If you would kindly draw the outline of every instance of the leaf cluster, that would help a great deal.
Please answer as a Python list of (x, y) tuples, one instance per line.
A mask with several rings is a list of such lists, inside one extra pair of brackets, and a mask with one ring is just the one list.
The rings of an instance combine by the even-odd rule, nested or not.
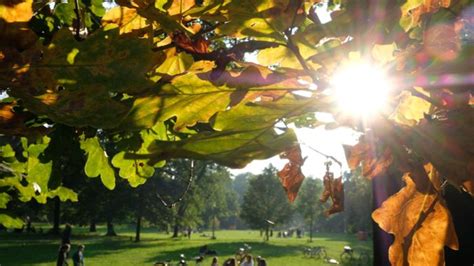
[[(52, 5), (45, 2), (0, 0), (0, 90), (8, 96), (0, 104), (0, 133), (6, 140), (1, 147), (0, 207), (4, 210), (13, 194), (26, 202), (34, 198), (41, 203), (54, 196), (76, 201), (76, 194), (64, 186), (64, 168), (79, 161), (88, 177), (99, 177), (108, 189), (115, 188), (117, 175), (127, 180), (133, 188), (142, 185), (168, 160), (175, 158), (211, 160), (230, 167), (242, 167), (252, 160), (268, 158), (284, 152), (290, 162), (279, 174), (290, 199), (294, 199), (304, 177), (299, 169), (303, 163), (293, 130), (287, 127), (288, 122), (311, 127), (326, 124), (313, 116), (315, 111), (331, 113), (336, 120), (327, 127), (348, 126), (365, 133), (359, 144), (348, 149), (350, 165), (355, 168), (361, 164), (364, 177), (373, 178), (393, 167), (404, 173), (407, 186), (373, 214), (376, 222), (396, 236), (396, 242), (389, 253), (393, 264), (417, 261), (409, 255), (424, 248), (414, 245), (419, 228), (436, 228), (438, 234), (448, 236), (437, 240), (433, 253), (442, 254), (442, 245), (456, 246), (452, 223), (441, 194), (444, 181), (474, 194), (474, 147), (471, 138), (474, 134), (473, 91), (469, 79), (473, 65), (472, 38), (467, 33), (472, 26), (471, 20), (463, 18), (470, 1), (377, 1), (331, 1), (327, 8), (318, 1), (258, 0), (223, 1), (219, 0), (119, 0), (117, 6), (104, 8), (101, 0), (78, 0)], [(330, 77), (341, 63), (352, 60), (356, 55), (386, 68), (397, 84), (390, 96), (390, 109), (368, 122), (350, 117), (338, 110), (335, 95), (330, 93)], [(402, 215), (396, 219), (415, 221), (398, 226), (381, 214), (385, 211)], [(404, 202), (421, 202), (417, 212), (398, 212)], [(2, 211), (1, 222), (9, 226), (20, 224)], [(322, 8), (332, 20), (323, 24), (317, 14)], [(400, 249), (397, 245), (400, 239), (407, 239)]]

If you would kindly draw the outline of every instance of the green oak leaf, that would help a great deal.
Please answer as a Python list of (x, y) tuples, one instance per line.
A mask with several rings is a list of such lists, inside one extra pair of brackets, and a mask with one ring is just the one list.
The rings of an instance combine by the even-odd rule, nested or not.
[(11, 200), (11, 196), (8, 194), (4, 192), (3, 192), (1, 193), (0, 194), (0, 209), (4, 209), (7, 208), (7, 205), (10, 200)]
[(228, 21), (216, 30), (220, 34), (241, 38), (250, 37), (256, 40), (273, 41), (281, 43), (286, 43), (286, 39), (283, 33), (289, 28), (298, 26), (301, 21), (302, 16), (298, 15), (293, 19), (295, 12), (294, 7), (290, 1), (283, 0), (281, 1), (266, 0), (257, 2), (252, 0), (243, 0), (241, 1), (232, 1), (227, 5), (221, 8), (221, 12), (226, 16)]
[(290, 146), (297, 142), (296, 136), (293, 130), (288, 129), (281, 134), (277, 134), (272, 128), (268, 129), (251, 130), (233, 131), (211, 132), (202, 133), (180, 141), (156, 141), (150, 145), (148, 149), (150, 154), (139, 156), (131, 154), (126, 155), (131, 158), (149, 158), (153, 161), (164, 160), (170, 158), (188, 158), (212, 160), (223, 165), (235, 168), (242, 168), (253, 160), (270, 158), (280, 153)]
[(106, 153), (102, 148), (99, 142), (98, 136), (92, 138), (84, 139), (80, 141), (81, 149), (85, 151), (87, 156), (87, 160), (85, 166), (85, 172), (88, 177), (96, 177), (100, 176), (102, 182), (107, 188), (111, 190), (115, 188), (115, 175), (114, 170), (110, 164), (108, 157)]
[(106, 31), (99, 30), (90, 35), (87, 39), (81, 42), (77, 42), (69, 30), (65, 29), (59, 31), (48, 46), (37, 45), (38, 54), (32, 62), (28, 72), (24, 77), (24, 82), (36, 89), (32, 90), (23, 87), (12, 91), (12, 94), (22, 99), (26, 107), (37, 114), (43, 114), (55, 121), (72, 126), (92, 126), (98, 128), (111, 128), (117, 125), (129, 110), (129, 106), (123, 102), (117, 93), (125, 93), (129, 95), (140, 93), (152, 87), (154, 83), (147, 77), (147, 73), (151, 73), (158, 62), (163, 57), (162, 53), (152, 51), (150, 42), (132, 37), (127, 38), (119, 35), (119, 28)]
[(43, 162), (41, 161), (40, 157), (44, 150), (48, 147), (50, 139), (48, 137), (44, 137), (38, 144), (32, 144), (28, 147), (27, 174), (27, 180), (29, 184), (36, 184), (39, 188), (41, 193), (48, 191), (48, 183), (51, 176), (52, 170), (53, 161)]
[[(165, 165), (165, 161), (161, 161), (153, 166), (148, 165), (149, 159), (135, 159), (125, 158), (127, 153), (123, 151), (118, 153), (113, 157), (112, 162), (113, 166), (120, 169), (119, 174), (122, 178), (127, 179), (132, 187), (136, 187), (146, 182), (147, 178), (152, 177), (155, 171), (154, 167), (161, 167)], [(153, 141), (158, 140), (167, 140), (166, 129), (163, 124), (158, 123), (156, 126), (151, 129), (147, 129), (140, 131), (140, 137), (142, 141), (140, 148), (136, 151), (131, 152), (137, 154), (148, 154), (147, 148)]]
[(61, 21), (61, 23), (68, 25), (72, 25), (75, 18), (75, 10), (74, 12), (75, 7), (74, 4), (71, 0), (70, 2), (62, 3), (58, 3), (55, 7), (54, 11), (54, 15)]
[(14, 187), (18, 192), (18, 199), (21, 201), (25, 202), (29, 201), (34, 197), (36, 196), (34, 187), (32, 184), (22, 185), (21, 181), (21, 177), (15, 176), (17, 177), (9, 177), (0, 179), (0, 187), (10, 187), (8, 188)]
[(305, 89), (308, 85), (302, 85), (296, 78), (286, 76), (280, 73), (273, 72), (266, 68), (253, 65), (247, 65), (240, 70), (242, 71), (225, 72), (217, 79), (213, 80), (209, 74), (213, 72), (195, 73), (190, 72), (173, 78), (170, 83), (163, 84), (158, 93), (138, 98), (134, 102), (128, 116), (124, 119), (120, 128), (128, 129), (135, 128), (149, 128), (158, 122), (163, 122), (175, 117), (176, 119), (174, 130), (182, 132), (198, 123), (208, 123), (216, 113), (224, 111), (233, 105), (254, 99), (260, 96), (279, 98), (289, 90), (300, 89)]
[(11, 161), (15, 156), (15, 152), (9, 143), (5, 145), (0, 147), (0, 157), (1, 157), (5, 160)]
[(20, 218), (15, 218), (10, 216), (6, 214), (0, 213), (0, 224), (7, 228), (22, 228), (24, 224), (23, 220)]
[(194, 72), (176, 77), (170, 84), (164, 84), (160, 91), (157, 95), (152, 95), (136, 99), (129, 114), (122, 124), (123, 129), (131, 126), (134, 128), (149, 128), (158, 122), (163, 122), (173, 117), (177, 117), (174, 129), (178, 131), (184, 130), (188, 127), (194, 125), (198, 122), (207, 122), (216, 112), (225, 110), (230, 102), (230, 96), (233, 91), (224, 86), (217, 86), (205, 79), (200, 79)]
[(132, 187), (136, 187), (146, 182), (147, 178), (151, 177), (154, 173), (154, 168), (146, 164), (147, 160), (139, 159), (125, 159), (125, 152), (121, 152), (116, 154), (112, 160), (113, 166), (120, 169), (119, 174), (122, 178), (127, 179)]
[(61, 186), (56, 189), (48, 192), (47, 195), (49, 198), (53, 198), (57, 196), (58, 196), (61, 201), (65, 201), (69, 200), (72, 202), (77, 202), (78, 200), (78, 194), (72, 190), (68, 188)]
[(279, 118), (283, 117), (287, 118), (300, 115), (309, 112), (316, 112), (318, 106), (314, 98), (307, 98), (299, 99), (292, 94), (287, 94), (283, 97), (275, 101), (242, 103), (223, 112), (219, 112), (213, 121), (212, 126), (215, 130), (221, 131), (236, 130), (242, 130), (261, 129), (271, 127), (276, 123)]
[[(63, 90), (59, 92), (46, 93), (42, 95), (33, 97), (27, 94), (23, 93), (17, 91), (18, 95), (24, 100), (26, 106), (31, 110), (38, 114), (45, 114), (54, 121), (71, 126), (78, 127), (82, 127), (91, 126), (97, 128), (102, 128), (106, 129), (115, 127), (127, 113), (130, 108), (125, 104), (110, 98), (109, 94), (104, 87), (98, 85), (94, 87), (88, 87), (82, 90)], [(94, 94), (94, 98), (89, 96)]]
[(103, 5), (103, 1), (101, 0), (90, 0), (90, 7), (89, 7), (92, 13), (98, 17), (102, 17), (105, 15), (106, 11), (106, 10)]
[(81, 42), (77, 42), (70, 31), (66, 29), (60, 30), (53, 38), (51, 44), (42, 48), (43, 54), (42, 58), (33, 64), (30, 71), (30, 80), (34, 87), (54, 89), (58, 86), (63, 86), (68, 90), (82, 90), (88, 87), (104, 86), (108, 92), (124, 92), (130, 94), (137, 94), (153, 85), (147, 78), (146, 74), (153, 70), (158, 60), (162, 57), (161, 53), (156, 53), (151, 50), (152, 46), (149, 41), (142, 39), (120, 36), (118, 28), (107, 30), (99, 30), (90, 35), (87, 39)]

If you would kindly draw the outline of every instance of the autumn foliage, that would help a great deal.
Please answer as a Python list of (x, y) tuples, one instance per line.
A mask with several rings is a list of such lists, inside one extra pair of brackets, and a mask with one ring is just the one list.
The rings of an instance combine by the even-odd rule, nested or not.
[[(62, 175), (55, 170), (70, 155), (62, 148), (67, 143), (77, 146), (85, 160), (84, 171), (88, 177), (99, 177), (107, 188), (113, 189), (117, 177), (127, 179), (132, 187), (140, 186), (171, 158), (187, 158), (211, 160), (230, 167), (243, 167), (253, 159), (264, 159), (280, 154), (290, 162), (278, 173), (289, 199), (293, 201), (304, 178), (300, 168), (304, 162), (294, 131), (285, 125), (293, 123), (299, 126), (350, 127), (363, 133), (358, 145), (347, 147), (349, 165), (353, 168), (360, 167), (367, 178), (376, 178), (392, 168), (402, 173), (406, 186), (373, 213), (373, 217), (382, 229), (396, 236), (389, 252), (392, 265), (443, 265), (443, 247), (457, 248), (456, 233), (441, 193), (447, 183), (474, 195), (474, 119), (472, 77), (474, 62), (472, 31), (473, 15), (468, 1), (390, 1), (357, 1), (267, 0), (119, 0), (116, 5), (105, 8), (102, 0), (57, 2), (22, 0), (0, 0), (0, 90), (5, 93), (0, 106), (0, 209), (0, 223), (10, 227), (21, 226), (21, 221), (9, 212), (8, 203), (14, 196), (25, 202), (34, 199), (42, 203), (58, 195), (63, 200), (77, 200), (77, 193), (62, 185)], [(368, 121), (339, 112), (330, 84), (330, 77), (338, 67), (355, 58), (363, 59), (386, 70), (392, 79), (395, 87), (390, 96), (389, 110), (376, 114)], [(322, 200), (332, 200), (328, 214), (343, 210), (343, 194), (342, 179), (327, 175)], [(336, 121), (329, 124), (313, 118), (314, 112), (330, 113)], [(330, 21), (321, 21), (320, 11), (330, 16)]]

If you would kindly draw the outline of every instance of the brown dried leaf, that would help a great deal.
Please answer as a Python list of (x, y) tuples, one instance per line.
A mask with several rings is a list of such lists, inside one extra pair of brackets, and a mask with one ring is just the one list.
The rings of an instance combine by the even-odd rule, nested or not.
[(332, 172), (326, 172), (326, 173), (323, 179), (324, 189), (320, 198), (320, 201), (324, 203), (331, 197), (332, 204), (330, 208), (325, 211), (325, 215), (328, 216), (335, 213), (340, 212), (344, 210), (344, 191), (343, 186), (342, 177), (334, 179)]
[[(458, 246), (457, 238), (450, 214), (443, 200), (431, 185), (431, 194), (419, 192), (411, 178), (407, 174), (403, 177), (407, 185), (397, 193), (384, 202), (381, 207), (374, 211), (372, 216), (376, 223), (385, 231), (394, 235), (395, 239), (389, 250), (389, 258), (392, 265), (444, 265), (444, 245), (456, 250)], [(429, 175), (435, 175), (432, 169)]]
[(332, 186), (332, 194), (331, 199), (332, 197), (332, 203), (331, 207), (327, 210), (326, 209), (325, 214), (328, 216), (335, 213), (340, 212), (344, 210), (344, 190), (343, 188), (342, 177), (341, 177), (334, 179)]
[[(393, 158), (391, 152), (389, 148), (375, 143), (371, 144), (367, 143), (365, 139), (361, 138), (360, 142), (352, 147), (348, 146), (345, 146), (347, 160), (349, 165), (350, 169), (354, 170), (356, 168), (362, 163), (362, 175), (370, 179), (384, 173), (387, 169), (393, 162)], [(377, 149), (381, 150), (379, 153)]]
[(26, 121), (28, 117), (28, 113), (17, 113), (12, 109), (17, 105), (14, 103), (0, 103), (0, 134), (11, 135), (16, 135), (27, 136), (38, 135), (46, 133), (47, 129), (43, 127), (39, 127), (29, 128), (25, 125), (25, 121)]
[(328, 200), (332, 193), (332, 187), (333, 177), (333, 173), (331, 172), (327, 172), (323, 178), (323, 181), (324, 189), (321, 195), (320, 200), (323, 204), (324, 203)]
[(300, 187), (305, 177), (301, 171), (301, 167), (304, 163), (304, 160), (301, 155), (300, 145), (296, 145), (291, 147), (286, 151), (280, 155), (281, 158), (290, 160), (289, 161), (282, 170), (277, 173), (283, 186), (287, 194), (289, 200), (292, 202), (295, 200)]
[(469, 193), (474, 194), (474, 190), (469, 184), (474, 183), (474, 142), (472, 138), (474, 135), (474, 110), (468, 107), (451, 111), (444, 114), (448, 119), (444, 119), (429, 121), (425, 121), (412, 129), (408, 129), (404, 134), (411, 136), (412, 149), (418, 154), (433, 164), (436, 169), (446, 178), (454, 184), (460, 186), (464, 186)]
[(450, 6), (452, 0), (426, 0), (424, 1), (408, 1), (400, 7), (402, 12), (400, 21), (400, 25), (407, 31), (419, 25), (423, 14), (434, 12), (441, 8), (446, 8)]
[(208, 48), (209, 44), (208, 41), (203, 38), (199, 38), (196, 40), (192, 40), (183, 33), (179, 32), (175, 32), (172, 37), (173, 41), (177, 46), (186, 51), (190, 53), (192, 53), (203, 54), (208, 53)]

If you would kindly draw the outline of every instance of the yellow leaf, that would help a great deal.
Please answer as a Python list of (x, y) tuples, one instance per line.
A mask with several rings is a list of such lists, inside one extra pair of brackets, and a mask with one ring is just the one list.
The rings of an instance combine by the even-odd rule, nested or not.
[(102, 19), (102, 25), (107, 28), (111, 28), (120, 27), (120, 34), (129, 33), (136, 31), (142, 30), (150, 25), (146, 20), (146, 19), (138, 15), (136, 9), (129, 8), (125, 7), (114, 7), (106, 13)]
[(32, 4), (32, 0), (18, 1), (14, 1), (0, 0), (0, 46), (14, 47), (20, 50), (23, 50), (34, 44), (37, 38), (33, 31), (29, 29), (28, 23), (33, 15)]
[(173, 48), (166, 51), (167, 58), (155, 71), (160, 74), (164, 74), (172, 76), (177, 75), (183, 73), (190, 68), (194, 61), (192, 56), (184, 52), (176, 53), (176, 49)]
[(181, 14), (190, 9), (195, 5), (195, 0), (173, 0), (173, 1), (169, 9), (168, 10), (169, 15), (173, 16), (174, 15)]
[(424, 118), (424, 114), (429, 113), (431, 106), (429, 102), (421, 98), (414, 96), (409, 92), (404, 92), (401, 97), (400, 103), (399, 104), (394, 112), (389, 118), (393, 120), (399, 124), (405, 125), (412, 126), (416, 125), (420, 120)]
[(397, 47), (395, 43), (390, 44), (382, 45), (375, 44), (373, 48), (372, 49), (372, 57), (381, 64), (385, 64), (395, 59), (394, 52)]
[(14, 1), (0, 0), (0, 18), (10, 23), (15, 22), (28, 22), (33, 15), (32, 4), (32, 0), (20, 1)]
[(376, 223), (385, 231), (394, 235), (395, 239), (389, 250), (389, 257), (391, 264), (396, 266), (403, 265), (419, 266), (432, 265), (444, 265), (444, 245), (456, 250), (458, 249), (458, 242), (451, 216), (444, 202), (436, 190), (430, 194), (424, 194), (418, 191), (414, 182), (405, 174), (404, 179), (407, 185), (397, 193), (384, 202), (381, 207), (374, 211), (372, 216)]

